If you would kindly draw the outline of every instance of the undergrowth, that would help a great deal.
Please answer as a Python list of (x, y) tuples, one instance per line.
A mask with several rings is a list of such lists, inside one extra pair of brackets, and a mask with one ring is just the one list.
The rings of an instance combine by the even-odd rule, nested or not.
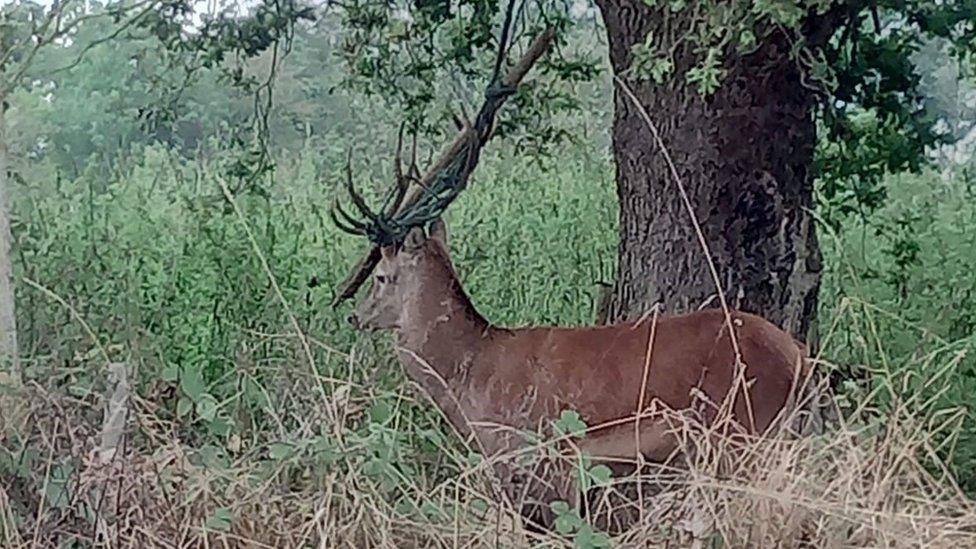
[[(338, 233), (327, 218), (342, 152), (313, 142), (280, 164), (268, 194), (239, 193), (230, 207), (215, 180), (221, 169), (217, 160), (189, 163), (153, 147), (116, 167), (113, 179), (83, 173), (77, 180), (29, 179), (15, 194), (18, 298), (27, 384), (0, 393), (0, 542), (5, 547), (91, 545), (400, 547), (441, 546), (631, 546), (641, 539), (651, 546), (963, 546), (976, 544), (976, 512), (968, 494), (976, 484), (976, 445), (969, 399), (976, 387), (972, 354), (976, 282), (971, 185), (926, 174), (894, 179), (892, 198), (884, 210), (821, 232), (826, 265), (821, 314), (821, 369), (842, 371), (850, 380), (832, 402), (839, 418), (822, 435), (795, 440), (752, 441), (739, 464), (721, 460), (723, 442), (685, 425), (696, 445), (681, 469), (649, 469), (640, 480), (666, 489), (639, 498), (635, 522), (621, 532), (603, 533), (599, 518), (622, 482), (586, 468), (601, 495), (589, 514), (559, 503), (559, 532), (532, 541), (498, 491), (488, 465), (454, 436), (433, 408), (404, 381), (383, 336), (357, 335), (343, 324), (344, 310), (331, 309), (332, 290), (361, 251), (362, 243)], [(448, 217), (454, 260), (478, 308), (501, 324), (582, 324), (590, 322), (596, 282), (612, 280), (616, 238), (615, 199), (608, 159), (581, 155), (538, 167), (501, 154), (488, 158)], [(126, 435), (114, 449), (111, 415), (122, 401)], [(383, 169), (368, 165), (362, 176), (387, 181)]]

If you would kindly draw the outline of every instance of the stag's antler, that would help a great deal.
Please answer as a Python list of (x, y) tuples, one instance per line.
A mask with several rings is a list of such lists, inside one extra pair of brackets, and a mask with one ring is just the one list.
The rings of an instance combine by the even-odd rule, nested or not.
[(356, 189), (353, 181), (352, 164), (352, 148), (348, 152), (345, 170), (345, 186), (353, 204), (366, 221), (358, 221), (343, 208), (337, 197), (330, 213), (333, 221), (339, 229), (351, 234), (367, 237), (375, 243), (384, 243), (388, 240), (395, 239), (402, 229), (403, 223), (397, 215), (401, 207), (411, 180), (415, 180), (416, 139), (414, 135), (413, 157), (408, 173), (404, 174), (402, 164), (402, 147), (404, 127), (402, 124), (399, 132), (394, 164), (395, 182), (378, 213), (374, 212), (363, 197)]
[(413, 133), (412, 140), (412, 148), (410, 165), (406, 174), (404, 173), (402, 163), (403, 134), (406, 125), (402, 123), (398, 135), (397, 146), (394, 159), (395, 185), (383, 209), (386, 215), (390, 216), (394, 215), (402, 205), (411, 182), (417, 181), (419, 177), (419, 171), (416, 165), (416, 154), (417, 148), (416, 133)]
[(357, 263), (352, 272), (340, 286), (332, 304), (336, 305), (353, 296), (375, 267), (379, 259), (381, 246), (399, 242), (411, 228), (423, 225), (439, 217), (464, 188), (479, 159), (481, 149), (489, 138), (496, 114), (507, 99), (514, 94), (522, 80), (533, 65), (547, 50), (555, 37), (555, 28), (548, 28), (534, 40), (522, 58), (501, 78), (499, 72), (507, 40), (507, 20), (506, 22), (494, 76), (485, 93), (485, 99), (473, 123), (464, 125), (452, 143), (431, 166), (422, 178), (416, 169), (416, 135), (414, 134), (412, 165), (407, 174), (403, 173), (401, 161), (404, 127), (400, 128), (395, 159), (395, 185), (380, 213), (370, 210), (365, 201), (355, 190), (352, 182), (350, 162), (347, 166), (346, 186), (354, 206), (366, 219), (358, 222), (336, 203), (332, 216), (338, 227), (350, 233), (368, 237), (373, 244), (369, 252)]

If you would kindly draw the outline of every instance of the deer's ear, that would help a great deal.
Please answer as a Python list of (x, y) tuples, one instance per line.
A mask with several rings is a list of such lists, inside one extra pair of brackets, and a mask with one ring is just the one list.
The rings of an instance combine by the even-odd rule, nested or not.
[(391, 245), (389, 246), (384, 246), (380, 247), (381, 257), (384, 260), (391, 261), (394, 257), (396, 253), (395, 247)]
[(404, 249), (409, 250), (416, 250), (421, 248), (426, 242), (427, 238), (422, 227), (413, 227), (408, 233), (404, 241)]
[(448, 245), (448, 237), (446, 225), (442, 218), (438, 218), (432, 222), (430, 226), (430, 237), (435, 240), (439, 241), (446, 249)]

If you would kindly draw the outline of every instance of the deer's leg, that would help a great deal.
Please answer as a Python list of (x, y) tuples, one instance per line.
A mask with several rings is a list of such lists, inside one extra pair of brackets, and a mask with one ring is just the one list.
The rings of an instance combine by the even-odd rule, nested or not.
[(501, 464), (495, 469), (502, 480), (505, 492), (521, 516), (527, 529), (533, 532), (540, 533), (553, 530), (556, 517), (551, 504), (556, 501), (565, 501), (572, 508), (579, 504), (578, 489), (572, 467), (563, 461), (551, 458), (542, 458), (533, 463), (524, 465), (508, 464)]

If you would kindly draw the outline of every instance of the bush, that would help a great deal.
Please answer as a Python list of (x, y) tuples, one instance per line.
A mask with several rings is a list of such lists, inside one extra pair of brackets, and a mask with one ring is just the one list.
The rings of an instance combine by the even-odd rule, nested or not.
[[(455, 438), (434, 409), (405, 386), (384, 337), (356, 335), (342, 322), (346, 308), (331, 309), (332, 292), (364, 245), (336, 230), (326, 217), (344, 154), (322, 140), (279, 161), (274, 183), (264, 193), (245, 189), (228, 204), (218, 182), (228, 172), (220, 156), (189, 162), (160, 147), (149, 147), (114, 167), (108, 179), (93, 168), (76, 178), (31, 181), (16, 195), (18, 274), (29, 281), (17, 286), (23, 345), (28, 353), (29, 411), (3, 414), (0, 507), (0, 536), (7, 546), (98, 538), (150, 545), (154, 539), (187, 539), (190, 544), (250, 542), (294, 546), (317, 538), (330, 545), (383, 546), (482, 543), (521, 547), (528, 539), (509, 506), (495, 497), (487, 465)], [(865, 545), (972, 544), (973, 503), (954, 483), (976, 490), (972, 393), (976, 274), (976, 235), (967, 230), (976, 220), (971, 183), (926, 175), (893, 177), (889, 204), (870, 216), (822, 233), (826, 262), (821, 317), (823, 366), (856, 374), (836, 401), (845, 420), (820, 436), (798, 441), (754, 441), (747, 449), (749, 459), (734, 467), (713, 460), (715, 448), (697, 448), (685, 475), (650, 473), (643, 479), (672, 489), (644, 499), (636, 524), (609, 539), (576, 509), (560, 506), (562, 528), (578, 546), (627, 545), (639, 538), (748, 545)], [(607, 157), (580, 154), (551, 160), (544, 171), (505, 152), (489, 156), (448, 218), (453, 258), (478, 308), (498, 324), (583, 324), (591, 321), (594, 283), (612, 279), (616, 239), (615, 197)], [(103, 408), (125, 388), (133, 435), (123, 448), (102, 449)], [(389, 181), (381, 166), (364, 166), (362, 180)], [(107, 381), (120, 363), (129, 374), (124, 386)], [(561, 546), (566, 539), (549, 536), (544, 543)]]

